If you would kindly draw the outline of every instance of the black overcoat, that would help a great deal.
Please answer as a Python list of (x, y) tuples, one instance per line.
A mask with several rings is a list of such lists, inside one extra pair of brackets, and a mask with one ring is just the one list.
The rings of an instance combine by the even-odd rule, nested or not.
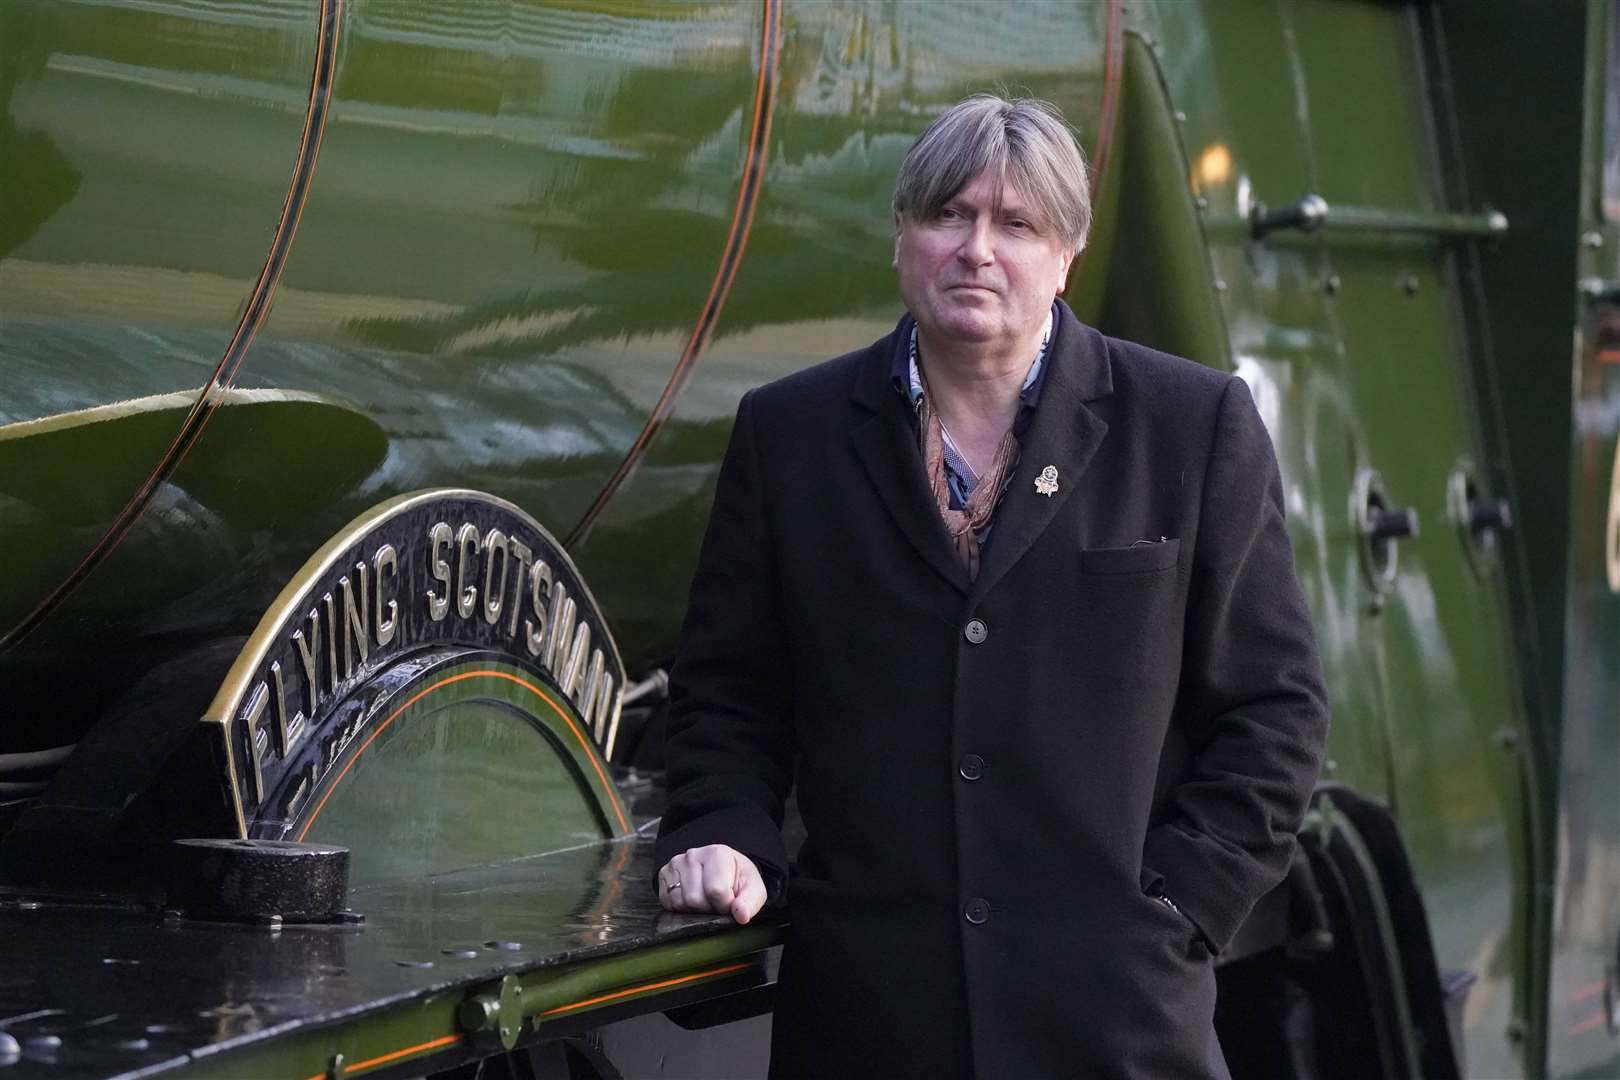
[[(1228, 942), (1256, 900), (1283, 877), (1324, 746), (1327, 712), (1311, 623), (1295, 576), (1273, 446), (1241, 379), (1097, 333), (1060, 305), (1038, 406), (973, 583), (958, 564), (930, 500), (908, 405), (890, 376), (910, 320), (882, 341), (748, 393), (739, 406), (694, 584), (671, 688), (669, 798), (657, 862), (700, 844), (727, 842), (775, 873), (788, 869), (777, 825), (792, 781), (808, 836), (786, 887), (791, 927), (783, 959), (773, 1040), (773, 1077), (1201, 1077), (1222, 1073), (1212, 1027), (1215, 987), (1210, 952)], [(1057, 469), (1057, 492), (1042, 496), (1034, 482), (1047, 465)], [(1161, 885), (1186, 917), (1150, 896)]]

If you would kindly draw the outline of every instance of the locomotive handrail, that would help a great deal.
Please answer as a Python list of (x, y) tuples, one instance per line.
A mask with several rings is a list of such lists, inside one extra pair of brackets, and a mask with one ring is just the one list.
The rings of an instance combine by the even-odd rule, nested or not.
[(1271, 232), (1290, 229), (1306, 232), (1329, 231), (1333, 232), (1431, 236), (1444, 239), (1483, 239), (1503, 236), (1510, 227), (1505, 215), (1495, 210), (1469, 214), (1421, 211), (1406, 211), (1333, 203), (1316, 194), (1308, 194), (1285, 206), (1269, 207), (1263, 202), (1255, 202), (1246, 218), (1247, 229), (1255, 239), (1262, 239)]

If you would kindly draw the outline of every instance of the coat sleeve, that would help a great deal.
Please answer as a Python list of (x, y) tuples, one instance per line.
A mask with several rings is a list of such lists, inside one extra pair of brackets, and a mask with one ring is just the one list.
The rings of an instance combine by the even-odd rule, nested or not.
[(1234, 936), (1253, 904), (1285, 875), (1322, 758), (1328, 726), (1328, 708), (1310, 616), (1295, 573), (1291, 544), (1285, 526), (1280, 476), (1270, 439), (1243, 381), (1233, 377), (1221, 398), (1206, 473), (1189, 595), (1177, 716), (1191, 748), (1186, 767), (1169, 795), (1167, 816), (1148, 831), (1143, 866), (1164, 879), (1164, 888), (1218, 951)]
[(668, 800), (656, 847), (656, 866), (689, 848), (722, 842), (744, 853), (758, 865), (775, 900), (787, 873), (787, 858), (780, 831), (784, 802), (791, 786), (794, 751), (792, 723), (787, 697), (788, 676), (771, 537), (765, 519), (763, 478), (753, 416), (752, 391), (740, 403), (731, 439), (720, 469), (714, 503), (694, 579), (671, 681), (666, 755)]

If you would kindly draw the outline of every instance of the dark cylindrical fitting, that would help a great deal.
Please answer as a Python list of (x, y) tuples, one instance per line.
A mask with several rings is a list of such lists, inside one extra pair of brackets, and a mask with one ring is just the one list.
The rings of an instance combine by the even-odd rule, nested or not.
[(1369, 517), (1369, 535), (1374, 543), (1417, 536), (1419, 531), (1419, 520), (1416, 511), (1409, 509), (1392, 509), (1376, 508), (1371, 511)]
[(181, 909), (188, 917), (267, 922), (277, 915), (284, 922), (333, 920), (344, 909), (347, 889), (349, 849), (334, 845), (262, 840), (185, 839), (172, 843), (167, 907)]
[(1469, 507), (1469, 526), (1472, 532), (1477, 533), (1490, 529), (1507, 530), (1512, 528), (1512, 516), (1510, 504), (1505, 500), (1478, 500)]

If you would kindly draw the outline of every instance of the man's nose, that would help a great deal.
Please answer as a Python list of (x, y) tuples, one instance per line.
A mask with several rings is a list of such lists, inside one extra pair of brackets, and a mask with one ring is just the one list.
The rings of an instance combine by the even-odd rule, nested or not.
[(984, 265), (993, 260), (993, 249), (990, 224), (987, 218), (981, 217), (972, 224), (957, 251), (958, 258), (966, 264), (975, 266)]

